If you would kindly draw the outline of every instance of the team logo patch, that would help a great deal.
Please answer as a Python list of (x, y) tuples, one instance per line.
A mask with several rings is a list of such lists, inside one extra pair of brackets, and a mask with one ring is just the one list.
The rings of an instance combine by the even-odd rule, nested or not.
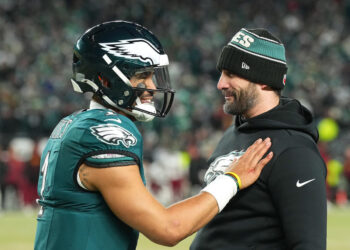
[(121, 127), (115, 124), (105, 124), (101, 125), (90, 127), (92, 133), (96, 138), (105, 143), (114, 145), (118, 145), (121, 143), (126, 147), (128, 148), (136, 145), (137, 141), (136, 137), (130, 132), (124, 128)]
[(159, 60), (161, 55), (159, 50), (146, 40), (142, 39), (131, 39), (127, 40), (121, 40), (117, 42), (103, 43), (98, 43), (103, 47), (101, 48), (110, 54), (115, 56), (122, 57), (130, 59), (138, 59), (144, 62), (152, 64), (160, 64)]
[(208, 184), (214, 180), (217, 176), (225, 173), (228, 167), (234, 160), (238, 160), (244, 153), (244, 151), (236, 151), (236, 150), (224, 155), (220, 156), (215, 159), (210, 165), (204, 177), (204, 180), (206, 184)]
[(249, 70), (250, 68), (248, 64), (244, 62), (242, 62), (241, 68), (244, 69)]

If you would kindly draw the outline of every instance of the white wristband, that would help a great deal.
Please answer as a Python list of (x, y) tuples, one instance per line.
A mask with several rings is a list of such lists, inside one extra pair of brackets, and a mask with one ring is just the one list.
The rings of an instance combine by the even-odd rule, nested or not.
[(221, 212), (224, 207), (225, 207), (232, 197), (234, 197), (237, 192), (238, 188), (237, 189), (237, 184), (232, 177), (231, 177), (224, 174), (220, 175), (213, 181), (204, 188), (201, 192), (207, 192), (214, 196), (217, 202), (219, 208), (219, 212)]

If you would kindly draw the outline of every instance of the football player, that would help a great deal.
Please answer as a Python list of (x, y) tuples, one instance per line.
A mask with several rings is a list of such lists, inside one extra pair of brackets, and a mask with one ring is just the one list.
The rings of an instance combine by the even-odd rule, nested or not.
[(169, 111), (174, 97), (174, 91), (171, 87), (168, 72), (168, 58), (157, 38), (145, 28), (137, 24), (124, 21), (114, 21), (98, 25), (86, 31), (79, 39), (74, 47), (72, 84), (75, 91), (82, 93), (93, 92), (90, 108), (78, 111), (62, 119), (53, 131), (42, 155), (38, 188), (40, 209), (38, 219), (35, 243), (35, 250), (78, 250), (114, 249), (125, 250), (135, 249), (139, 231), (156, 243), (171, 246), (195, 232), (216, 215), (237, 192), (251, 184), (256, 180), (265, 164), (272, 158), (272, 152), (263, 158), (271, 144), (269, 138), (257, 140), (240, 160), (229, 167), (226, 174), (220, 175), (198, 195), (167, 208), (158, 203), (146, 189), (142, 158), (142, 136), (132, 121), (149, 121), (156, 117), (165, 117)]

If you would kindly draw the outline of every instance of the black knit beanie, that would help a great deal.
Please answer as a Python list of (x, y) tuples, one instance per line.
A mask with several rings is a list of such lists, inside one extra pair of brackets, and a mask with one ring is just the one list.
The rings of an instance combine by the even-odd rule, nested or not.
[(238, 32), (236, 33), (228, 44), (223, 48), (217, 64), (217, 68), (220, 72), (224, 69), (229, 71), (252, 82), (265, 84), (275, 89), (283, 89), (285, 85), (287, 69), (284, 44), (282, 44), (280, 40), (264, 29), (247, 29), (243, 28)]

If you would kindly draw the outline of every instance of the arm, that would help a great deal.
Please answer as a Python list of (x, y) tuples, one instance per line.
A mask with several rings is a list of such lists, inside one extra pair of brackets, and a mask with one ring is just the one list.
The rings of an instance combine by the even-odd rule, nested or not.
[[(216, 199), (211, 194), (204, 192), (166, 208), (161, 205), (146, 189), (141, 179), (138, 166), (136, 165), (120, 167), (100, 168), (94, 168), (83, 164), (79, 170), (79, 176), (84, 186), (90, 190), (102, 192), (101, 193), (110, 208), (117, 217), (133, 228), (141, 232), (150, 239), (157, 243), (170, 246), (174, 245), (186, 237), (194, 233), (210, 221), (219, 211)], [(272, 155), (260, 160), (270, 146), (271, 145), (259, 142), (254, 144), (241, 160), (235, 163), (231, 166), (230, 171), (234, 170), (239, 174), (242, 180), (242, 188), (252, 184), (258, 177), (264, 165), (271, 159)]]
[(274, 168), (269, 179), (269, 184), (272, 197), (277, 208), (285, 235), (288, 249), (326, 249), (326, 238), (327, 216), (325, 179), (326, 173), (325, 167), (321, 158), (312, 150), (305, 148), (295, 148), (286, 151), (279, 156), (274, 164)]

